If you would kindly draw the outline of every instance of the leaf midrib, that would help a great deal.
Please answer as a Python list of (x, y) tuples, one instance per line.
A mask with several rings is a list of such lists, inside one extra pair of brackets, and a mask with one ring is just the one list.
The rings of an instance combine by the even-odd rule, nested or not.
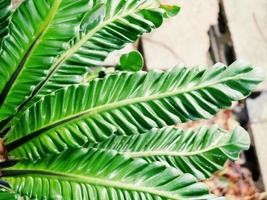
[[(54, 122), (54, 123), (41, 127), (34, 131), (15, 140), (9, 141), (6, 144), (8, 150), (10, 151), (16, 148), (17, 145), (24, 145), (22, 144), (29, 142), (34, 136), (34, 138), (39, 136), (45, 132), (53, 129), (58, 127), (63, 124), (69, 122), (73, 120), (76, 120), (85, 116), (92, 116), (97, 113), (105, 111), (132, 104), (140, 103), (165, 98), (171, 96), (176, 96), (183, 93), (186, 93), (202, 89), (208, 87), (223, 83), (230, 80), (233, 80), (241, 78), (244, 74), (239, 74), (237, 75), (232, 77), (228, 77), (214, 82), (211, 81), (207, 84), (199, 85), (191, 88), (187, 88), (182, 90), (176, 90), (159, 94), (149, 96), (132, 98), (133, 99), (125, 99), (121, 101), (115, 102), (109, 104), (105, 104), (91, 109), (86, 110), (81, 112), (64, 118)], [(29, 138), (29, 140), (25, 141), (24, 140), (25, 137)]]
[(62, 0), (55, 0), (50, 10), (52, 10), (51, 11), (44, 22), (40, 29), (36, 34), (36, 39), (32, 41), (31, 46), (30, 44), (29, 48), (24, 54), (20, 60), (18, 64), (17, 68), (10, 78), (8, 82), (1, 92), (0, 95), (0, 107), (3, 105), (9, 93), (12, 89), (14, 85), (15, 82), (21, 73), (28, 62), (32, 54), (37, 47), (40, 42), (41, 42), (43, 37), (47, 31), (51, 22), (54, 18), (60, 5)]
[[(12, 174), (13, 171), (14, 173), (20, 172), (21, 174), (16, 176), (24, 176), (37, 177), (39, 178), (44, 176), (48, 178), (55, 179), (55, 177), (62, 180), (66, 180), (80, 183), (76, 180), (79, 180), (81, 182), (93, 185), (99, 185), (105, 187), (109, 187), (127, 190), (147, 193), (174, 200), (184, 200), (184, 198), (180, 196), (172, 194), (169, 192), (160, 191), (154, 188), (150, 187), (143, 187), (139, 185), (126, 183), (112, 180), (106, 180), (108, 179), (94, 177), (89, 175), (85, 176), (74, 174), (71, 175), (69, 174), (57, 172), (46, 170), (26, 169), (28, 170), (2, 170), (5, 175), (5, 173)], [(5, 177), (10, 177), (15, 178), (14, 176), (10, 175)]]
[(20, 110), (36, 96), (53, 76), (56, 73), (58, 68), (69, 58), (93, 36), (99, 31), (109, 24), (114, 22), (115, 21), (121, 19), (119, 18), (124, 18), (138, 12), (143, 9), (145, 9), (147, 5), (146, 4), (142, 7), (141, 5), (140, 7), (129, 10), (129, 11), (111, 18), (103, 22), (102, 21), (100, 25), (95, 28), (91, 30), (80, 40), (72, 47), (62, 54), (56, 61), (52, 66), (50, 71), (45, 79), (40, 83), (39, 83), (30, 96), (24, 103), (23, 106), (19, 108)]
[(213, 146), (200, 150), (190, 151), (180, 151), (179, 153), (179, 150), (175, 151), (176, 150), (171, 150), (171, 151), (167, 149), (165, 150), (158, 150), (152, 151), (154, 150), (144, 151), (129, 151), (129, 150), (125, 152), (121, 151), (117, 151), (127, 156), (134, 158), (148, 157), (159, 156), (167, 156), (182, 157), (197, 156), (213, 151), (217, 149), (221, 149), (226, 147), (227, 146), (232, 145), (230, 144), (223, 144), (225, 145)]

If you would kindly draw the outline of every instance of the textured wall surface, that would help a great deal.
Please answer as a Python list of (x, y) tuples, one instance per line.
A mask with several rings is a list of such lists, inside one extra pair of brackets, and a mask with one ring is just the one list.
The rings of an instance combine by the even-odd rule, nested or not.
[[(231, 34), (237, 58), (244, 59), (248, 61), (253, 65), (259, 68), (263, 69), (266, 76), (267, 77), (267, 0), (224, 0), (225, 11), (228, 20), (228, 24)], [(260, 88), (261, 89), (267, 90), (267, 78)]]
[(210, 45), (208, 33), (210, 26), (217, 23), (219, 8), (217, 0), (189, 0), (185, 1), (181, 0), (165, 0), (161, 2), (172, 4), (179, 4), (182, 8), (179, 14), (174, 18), (169, 20), (159, 29), (148, 35), (143, 38), (143, 44), (145, 57), (147, 66), (149, 69), (154, 68), (162, 68), (164, 69), (172, 67), (177, 64), (182, 63), (192, 66), (193, 65), (205, 65), (210, 64), (210, 59), (208, 53), (209, 47)]

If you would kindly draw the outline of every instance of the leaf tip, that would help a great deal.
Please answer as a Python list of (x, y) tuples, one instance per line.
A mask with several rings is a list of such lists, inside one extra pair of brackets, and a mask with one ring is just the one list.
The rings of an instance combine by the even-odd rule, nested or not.
[(251, 141), (250, 137), (248, 133), (245, 129), (240, 126), (238, 126), (238, 127), (234, 129), (232, 137), (232, 141), (235, 141), (236, 145), (237, 146), (242, 150), (248, 150), (250, 146), (251, 142)]
[(160, 7), (161, 8), (165, 11), (165, 17), (168, 18), (175, 16), (180, 12), (181, 8), (180, 6), (176, 5), (165, 5), (161, 4)]
[(144, 65), (144, 60), (142, 54), (138, 51), (132, 51), (128, 53), (121, 56), (120, 61), (120, 63), (118, 69), (122, 71), (129, 71), (136, 72), (142, 70), (142, 69)]

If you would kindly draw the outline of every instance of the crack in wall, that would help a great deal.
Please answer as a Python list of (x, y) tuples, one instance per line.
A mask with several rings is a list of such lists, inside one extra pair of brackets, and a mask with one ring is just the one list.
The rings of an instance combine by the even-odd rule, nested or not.
[[(228, 22), (224, 7), (223, 0), (218, 0), (219, 5), (218, 22), (216, 25), (212, 25), (209, 30), (208, 33), (210, 40), (210, 45), (209, 54), (211, 59), (213, 63), (221, 62), (230, 65), (237, 59), (232, 39), (231, 33), (228, 26)], [(260, 187), (263, 185), (262, 176), (260, 170), (258, 159), (252, 135), (251, 136), (252, 140), (252, 144), (249, 150), (245, 152), (246, 162), (243, 166), (247, 168), (251, 171), (253, 179), (257, 188), (261, 190), (264, 188)], [(249, 129), (249, 123), (250, 121), (247, 108), (245, 105), (241, 110), (235, 112), (237, 119), (244, 128)]]
[(209, 52), (211, 59), (213, 63), (222, 62), (228, 65), (233, 63), (236, 59), (236, 56), (230, 31), (228, 26), (227, 17), (226, 17), (224, 8), (222, 0), (219, 0), (218, 24), (214, 25), (211, 26), (208, 32), (210, 39), (210, 47)]

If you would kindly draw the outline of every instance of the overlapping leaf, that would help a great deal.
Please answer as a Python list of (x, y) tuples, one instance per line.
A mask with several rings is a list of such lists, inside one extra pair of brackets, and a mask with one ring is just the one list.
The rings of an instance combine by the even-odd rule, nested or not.
[(3, 37), (5, 37), (6, 36), (8, 32), (8, 28), (7, 27), (9, 23), (9, 20), (11, 12), (11, 8), (12, 8), (11, 4), (11, 0), (0, 0), (0, 48), (2, 43)]
[(175, 167), (185, 173), (189, 173), (202, 180), (210, 177), (217, 171), (223, 168), (225, 163), (228, 159), (237, 160), (240, 152), (249, 148), (250, 142), (249, 136), (244, 129), (240, 128), (235, 129), (231, 134), (215, 126), (211, 127), (212, 128), (202, 127), (195, 131), (191, 130), (185, 131), (175, 128), (168, 128), (156, 129), (140, 135), (126, 136), (113, 136), (105, 141), (95, 145), (89, 145), (98, 149), (110, 150), (114, 150), (130, 157), (137, 158), (143, 158), (149, 162), (160, 161), (165, 163), (169, 166)]
[(122, 48), (127, 43), (136, 41), (143, 33), (148, 32), (161, 25), (164, 17), (169, 17), (173, 11), (177, 10), (177, 7), (160, 8), (158, 1), (154, 0), (71, 0), (27, 0), (14, 12), (9, 29), (10, 34), (3, 42), (3, 48), (0, 59), (0, 121), (5, 119), (16, 113), (17, 110), (23, 110), (42, 96), (70, 84), (79, 83), (86, 75), (88, 68), (97, 65), (106, 58), (109, 52)]
[(108, 152), (82, 149), (71, 152), (68, 151), (58, 156), (49, 157), (39, 161), (32, 162), (21, 162), (10, 168), (3, 169), (3, 179), (9, 182), (12, 189), (22, 196), (26, 196), (32, 199), (53, 199), (98, 200), (124, 200), (128, 199), (137, 200), (163, 199), (184, 200), (188, 199), (195, 200), (199, 200), (220, 199), (208, 194), (208, 187), (203, 183), (199, 183), (196, 178), (189, 174), (182, 174), (173, 168), (169, 168), (160, 164), (149, 164), (143, 160), (127, 158), (112, 152)]
[(4, 188), (0, 188), (0, 200), (14, 200), (18, 199), (18, 196), (13, 193), (13, 192), (5, 190)]
[(173, 69), (166, 72), (157, 71), (132, 73), (130, 72), (120, 72), (114, 75), (110, 75), (103, 79), (97, 79), (85, 85), (73, 86), (59, 91), (44, 98), (24, 113), (17, 124), (11, 129), (4, 139), (11, 156), (20, 157), (33, 159), (42, 157), (50, 153), (58, 153), (69, 148), (77, 148), (89, 142), (94, 143), (103, 141), (114, 134), (121, 135), (131, 135), (137, 133), (142, 133), (155, 127), (161, 127), (191, 120), (196, 120), (202, 118), (209, 118), (222, 108), (228, 108), (232, 102), (245, 98), (255, 87), (261, 80), (261, 76), (258, 75), (255, 70), (248, 65), (236, 62), (229, 67), (221, 66), (217, 66), (204, 70), (197, 68), (190, 69), (183, 67)]
[(23, 2), (16, 10), (13, 14), (11, 20), (9, 27), (9, 34), (3, 42), (3, 48), (0, 54), (0, 65), (1, 69), (0, 78), (0, 119), (2, 120), (14, 113), (19, 105), (28, 97), (30, 96), (30, 93), (37, 83), (43, 80), (55, 57), (62, 51), (65, 49), (64, 42), (67, 42), (74, 37), (77, 31), (77, 26), (85, 13), (90, 6), (89, 5), (88, 0), (79, 0), (74, 2), (70, 0), (40, 0), (36, 1), (32, 0), (28, 0)]

